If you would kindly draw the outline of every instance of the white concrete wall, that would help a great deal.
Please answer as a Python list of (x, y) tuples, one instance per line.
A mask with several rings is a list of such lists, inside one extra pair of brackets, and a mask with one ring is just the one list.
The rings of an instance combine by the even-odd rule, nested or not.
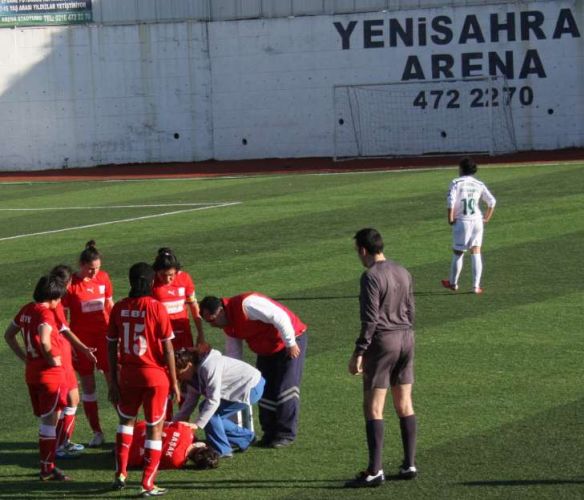
[(210, 94), (206, 23), (181, 23), (117, 26), (82, 26), (0, 30), (0, 114), (3, 124), (3, 132), (0, 136), (0, 168), (4, 170), (22, 170), (74, 166), (89, 166), (114, 163), (181, 161), (204, 159), (212, 156)]
[[(0, 136), (0, 170), (33, 169), (118, 163), (283, 157), (334, 156), (334, 86), (422, 79), (422, 75), (405, 72), (408, 62), (417, 61), (426, 81), (432, 80), (432, 55), (452, 57), (452, 77), (463, 77), (463, 54), (472, 54), (470, 76), (486, 73), (489, 51), (503, 57), (508, 50), (516, 60), (509, 85), (531, 88), (534, 98), (530, 105), (514, 104), (513, 111), (519, 149), (549, 149), (584, 145), (584, 1), (564, 0), (553, 2), (530, 2), (433, 9), (222, 22), (190, 22), (131, 25), (100, 25), (0, 30), (0, 114), (5, 128)], [(437, 16), (447, 16), (454, 38), (445, 45), (433, 42), (431, 35), (443, 35), (429, 28), (425, 46), (416, 35), (410, 47), (401, 42), (390, 47), (390, 18), (404, 26), (407, 20), (430, 26)], [(492, 41), (488, 27), (491, 14), (504, 16), (530, 11), (543, 22), (522, 41), (519, 23), (515, 31), (516, 41)], [(484, 32), (485, 41), (479, 40), (475, 27), (466, 43), (460, 43), (459, 36), (468, 22), (475, 22)], [(559, 26), (569, 33), (553, 38), (561, 9), (568, 9), (571, 18)], [(528, 50), (536, 58), (540, 68), (536, 72), (532, 58), (529, 75), (519, 75)], [(335, 23), (343, 29), (355, 22), (352, 34), (344, 42)]]
[[(584, 145), (584, 2), (560, 1), (418, 10), (283, 19), (213, 23), (210, 32), (210, 49), (213, 71), (214, 148), (216, 158), (225, 159), (265, 157), (330, 156), (334, 154), (333, 128), (336, 119), (333, 108), (333, 85), (432, 80), (432, 56), (437, 53), (454, 61), (448, 78), (489, 75), (489, 53), (494, 52), (504, 59), (507, 51), (514, 57), (513, 71), (509, 71), (508, 85), (520, 89), (528, 86), (535, 97), (530, 105), (521, 105), (516, 92), (512, 107), (518, 148), (522, 150), (563, 148)], [(399, 40), (394, 47), (390, 46), (390, 19), (397, 20), (402, 27), (410, 18), (416, 28), (423, 18), (428, 26), (426, 46), (416, 34), (410, 47)], [(499, 32), (500, 41), (493, 41), (490, 32), (490, 16), (496, 14), (500, 22), (506, 21), (509, 13), (515, 20), (514, 41), (509, 41), (506, 31)], [(431, 36), (440, 34), (430, 28), (437, 16), (447, 16), (453, 40), (444, 44), (432, 42)], [(335, 23), (340, 23), (345, 31), (351, 23), (356, 23), (345, 49)], [(533, 12), (526, 19), (534, 24), (522, 41), (520, 12)], [(566, 32), (554, 39), (561, 9), (567, 9), (565, 20), (559, 24)], [(447, 117), (454, 121), (464, 110), (467, 121), (472, 109), (449, 110)], [(408, 62), (417, 61), (422, 72), (405, 72)], [(474, 67), (465, 73), (462, 60), (467, 56)], [(471, 34), (464, 43), (460, 43), (461, 33)], [(521, 74), (527, 56), (529, 71)], [(441, 88), (436, 84), (428, 86), (428, 91)], [(341, 152), (350, 155), (358, 153), (350, 149)], [(484, 42), (477, 33), (477, 25), (482, 31)], [(372, 23), (368, 36), (366, 22)], [(409, 112), (402, 108), (399, 114)]]

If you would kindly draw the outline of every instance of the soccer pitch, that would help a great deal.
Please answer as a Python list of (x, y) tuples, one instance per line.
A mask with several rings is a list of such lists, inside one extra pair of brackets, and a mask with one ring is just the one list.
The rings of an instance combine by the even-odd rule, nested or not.
[[(284, 303), (309, 324), (308, 354), (301, 393), (302, 406), (298, 441), (291, 448), (279, 450), (252, 449), (223, 462), (214, 471), (160, 471), (157, 483), (172, 490), (166, 498), (481, 498), (584, 498), (584, 404), (582, 382), (584, 344), (582, 320), (584, 280), (581, 259), (584, 242), (584, 164), (571, 164), (479, 168), (478, 174), (497, 198), (497, 210), (485, 230), (483, 296), (463, 292), (470, 290), (470, 263), (467, 256), (459, 294), (450, 293), (439, 285), (449, 270), (451, 233), (446, 221), (445, 196), (449, 181), (457, 175), (456, 169), (321, 175), (272, 175), (238, 178), (21, 184), (0, 184), (0, 314), (3, 330), (30, 296), (37, 278), (59, 262), (74, 265), (87, 240), (95, 239), (114, 284), (116, 300), (127, 295), (127, 268), (137, 261), (152, 262), (159, 247), (170, 246), (195, 279), (198, 299), (206, 295), (228, 296), (249, 290), (258, 290)], [(342, 483), (367, 465), (367, 455), (361, 406), (361, 380), (347, 373), (347, 362), (359, 329), (357, 297), (361, 267), (354, 250), (352, 236), (361, 227), (375, 227), (384, 235), (387, 256), (406, 266), (415, 277), (417, 313), (416, 381), (413, 398), (419, 425), (417, 460), (421, 476), (414, 482), (389, 482), (375, 490), (346, 491)], [(114, 475), (111, 451), (117, 419), (107, 402), (104, 378), (98, 378), (101, 413), (108, 446), (59, 464), (75, 481), (67, 484), (41, 484), (38, 480), (37, 422), (32, 414), (24, 379), (24, 367), (2, 341), (0, 370), (2, 410), (0, 424), (0, 498), (56, 498), (131, 497), (138, 492), (140, 471), (130, 473), (130, 487), (119, 494), (108, 489)], [(384, 470), (393, 475), (402, 460), (398, 421), (387, 401)], [(80, 406), (74, 440), (86, 443), (91, 434)], [(221, 331), (206, 327), (207, 338), (217, 348), (224, 349)]]

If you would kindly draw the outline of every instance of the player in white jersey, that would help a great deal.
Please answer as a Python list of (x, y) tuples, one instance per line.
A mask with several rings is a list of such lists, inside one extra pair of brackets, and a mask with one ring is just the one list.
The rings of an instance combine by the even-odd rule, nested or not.
[[(483, 225), (491, 219), (495, 208), (496, 200), (484, 183), (473, 177), (477, 170), (477, 165), (472, 159), (464, 158), (459, 165), (459, 172), (460, 176), (451, 182), (447, 198), (447, 210), (448, 222), (453, 228), (453, 254), (449, 279), (441, 281), (443, 286), (454, 291), (458, 290), (458, 283), (463, 265), (463, 256), (465, 251), (470, 250), (472, 267), (473, 292), (479, 295), (483, 291), (480, 285), (482, 270), (482, 263), (481, 250), (483, 235)], [(480, 205), (481, 200), (486, 204), (487, 208), (483, 217)]]

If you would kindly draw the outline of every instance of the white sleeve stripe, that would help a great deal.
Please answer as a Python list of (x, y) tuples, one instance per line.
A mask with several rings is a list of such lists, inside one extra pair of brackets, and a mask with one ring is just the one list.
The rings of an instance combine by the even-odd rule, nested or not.
[(268, 299), (255, 295), (250, 295), (243, 300), (242, 306), (245, 313), (250, 320), (258, 320), (273, 325), (279, 332), (286, 346), (290, 347), (296, 344), (294, 327), (287, 313)]

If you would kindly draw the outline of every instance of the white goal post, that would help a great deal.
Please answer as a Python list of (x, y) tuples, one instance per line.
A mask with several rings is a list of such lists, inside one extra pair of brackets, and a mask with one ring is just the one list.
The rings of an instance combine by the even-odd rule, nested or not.
[(482, 77), (478, 78), (417, 82), (402, 82), (356, 85), (338, 85), (333, 88), (335, 122), (334, 127), (334, 159), (353, 157), (375, 157), (408, 155), (474, 153), (502, 154), (517, 150), (512, 112), (513, 104), (528, 105), (533, 98), (530, 87), (511, 87), (503, 77)]

